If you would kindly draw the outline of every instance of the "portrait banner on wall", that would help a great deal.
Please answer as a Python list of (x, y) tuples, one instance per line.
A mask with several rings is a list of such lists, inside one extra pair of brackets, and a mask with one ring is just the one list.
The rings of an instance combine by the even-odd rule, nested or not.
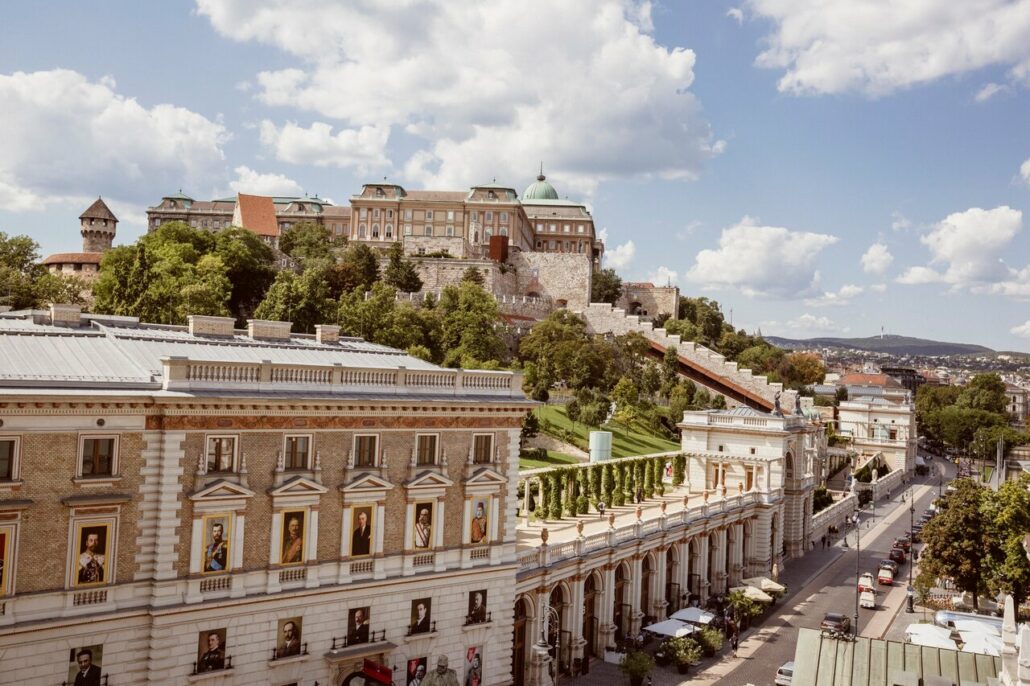
[(231, 563), (229, 554), (230, 540), (230, 534), (232, 530), (232, 517), (231, 513), (204, 515), (202, 526), (203, 530), (203, 558), (202, 573), (209, 574), (219, 573), (228, 571)]
[(282, 515), (282, 540), (280, 564), (285, 565), (300, 564), (304, 562), (304, 541), (307, 510), (296, 510), (294, 511), (284, 511)]
[(71, 649), (69, 657), (68, 678), (68, 684), (74, 686), (100, 686), (102, 677), (103, 651), (103, 645), (91, 645)]
[(483, 623), (487, 621), (487, 593), (486, 589), (469, 592), (467, 623), (470, 624)]
[(370, 606), (351, 609), (348, 614), (348, 645), (368, 643), (370, 639)]
[(297, 656), (301, 654), (301, 641), (302, 621), (302, 617), (293, 617), (279, 620), (277, 627), (277, 635), (276, 658), (281, 659), (287, 657)]
[(417, 549), (428, 549), (433, 547), (433, 522), (435, 502), (428, 501), (416, 503), (414, 507), (415, 511), (415, 522), (413, 532), (413, 546)]
[(412, 601), (411, 606), (411, 612), (410, 633), (414, 634), (427, 633), (431, 631), (431, 598), (420, 598)]
[(483, 668), (482, 646), (473, 646), (466, 649), (465, 668), (465, 673), (464, 686), (482, 686), (483, 680), (482, 676)]
[(75, 547), (75, 554), (72, 584), (80, 587), (110, 583), (109, 564), (112, 558), (109, 551), (113, 526), (110, 522), (76, 522), (74, 535)]
[(469, 539), (472, 544), (480, 544), (487, 543), (489, 538), (489, 502), (485, 499), (477, 499), (473, 501), (473, 515), (470, 524), (470, 534)]
[(226, 665), (226, 655), (225, 650), (227, 630), (225, 628), (202, 631), (198, 633), (198, 646), (196, 672), (200, 673), (224, 669)]
[(417, 658), (409, 659), (407, 663), (407, 673), (406, 686), (420, 686), (427, 672), (428, 657), (419, 657)]
[(373, 551), (373, 509), (371, 505), (351, 506), (351, 515), (352, 529), (350, 554), (353, 558), (370, 555)]

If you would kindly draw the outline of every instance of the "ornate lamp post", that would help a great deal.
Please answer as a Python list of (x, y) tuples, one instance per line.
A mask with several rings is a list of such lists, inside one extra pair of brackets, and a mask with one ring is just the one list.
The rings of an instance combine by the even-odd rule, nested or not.
[(914, 493), (910, 492), (910, 528), (909, 532), (910, 548), (910, 555), (908, 575), (907, 602), (907, 613), (914, 613), (914, 608), (913, 572), (914, 562), (915, 545), (914, 538), (914, 514), (915, 510), (914, 503)]
[(853, 628), (854, 636), (857, 640), (859, 633), (859, 605), (860, 593), (858, 589), (861, 578), (861, 562), (860, 539), (859, 514), (857, 510), (852, 516), (851, 520), (854, 526), (856, 537), (856, 582), (855, 603), (854, 624)]

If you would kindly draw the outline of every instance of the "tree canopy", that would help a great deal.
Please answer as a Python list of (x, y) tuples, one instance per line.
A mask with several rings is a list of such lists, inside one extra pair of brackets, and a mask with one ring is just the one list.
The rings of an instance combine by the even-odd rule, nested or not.
[(52, 303), (71, 303), (84, 304), (83, 293), (88, 290), (88, 285), (81, 278), (51, 274), (40, 262), (39, 245), (28, 236), (10, 236), (0, 231), (0, 305), (7, 305), (13, 309), (40, 308)]
[(617, 274), (614, 269), (608, 268), (594, 272), (592, 277), (591, 294), (591, 302), (602, 302), (615, 304), (621, 296), (623, 291), (623, 283), (621, 278)]

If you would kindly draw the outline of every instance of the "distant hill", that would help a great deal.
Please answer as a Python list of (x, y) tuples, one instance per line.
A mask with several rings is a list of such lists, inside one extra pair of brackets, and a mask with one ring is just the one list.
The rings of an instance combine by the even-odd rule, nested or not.
[(764, 336), (765, 340), (775, 345), (786, 349), (833, 348), (855, 349), (864, 351), (906, 355), (949, 356), (953, 355), (992, 354), (995, 350), (979, 345), (943, 342), (897, 335), (886, 335), (861, 338), (843, 338), (825, 337), (805, 339), (790, 339), (773, 336)]

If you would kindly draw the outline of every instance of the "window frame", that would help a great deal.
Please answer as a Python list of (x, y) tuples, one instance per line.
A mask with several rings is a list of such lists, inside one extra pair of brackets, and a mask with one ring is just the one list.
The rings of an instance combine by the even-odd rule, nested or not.
[[(352, 439), (352, 462), (355, 468), (364, 467), (378, 467), (380, 463), (380, 446), (381, 444), (380, 435), (375, 433), (363, 433), (359, 434), (355, 434)], [(358, 441), (363, 438), (371, 438), (375, 441), (372, 453), (372, 464), (365, 464), (359, 461)]]
[(426, 209), (428, 210), (425, 210), (425, 220), (430, 221), (434, 219), (433, 212), (434, 211), (430, 209)]
[[(474, 433), (472, 437), (472, 442), (473, 464), (490, 464), (494, 462), (495, 442), (495, 435), (492, 433)], [(477, 439), (486, 438), (489, 442), (487, 450), (487, 460), (480, 460), (477, 450)]]
[[(208, 474), (234, 474), (238, 473), (239, 465), (240, 439), (239, 434), (205, 434), (205, 472)], [(226, 439), (233, 439), (233, 446), (230, 470), (213, 470), (210, 466), (210, 449), (212, 440), (223, 440)]]
[[(438, 466), (440, 459), (440, 433), (418, 433), (416, 436), (415, 446), (416, 458), (416, 466)], [(430, 437), (433, 441), (433, 454), (431, 463), (423, 461), (422, 439), (429, 439)]]
[[(119, 435), (115, 433), (84, 433), (79, 435), (76, 469), (76, 479), (99, 480), (117, 478), (119, 474), (119, 462), (118, 458), (119, 448)], [(84, 472), (85, 444), (87, 440), (112, 440), (112, 449), (110, 469), (109, 473), (98, 474), (94, 473), (87, 474)]]
[(0, 443), (9, 441), (13, 443), (12, 451), (10, 461), (10, 476), (5, 478), (0, 474), (0, 483), (10, 483), (20, 481), (21, 435), (16, 435), (0, 434)]
[[(283, 462), (285, 471), (306, 471), (312, 469), (313, 441), (313, 435), (304, 433), (290, 433), (284, 435), (283, 444)], [(306, 439), (307, 443), (307, 448), (303, 466), (290, 466), (290, 456), (288, 449), (291, 439)]]

